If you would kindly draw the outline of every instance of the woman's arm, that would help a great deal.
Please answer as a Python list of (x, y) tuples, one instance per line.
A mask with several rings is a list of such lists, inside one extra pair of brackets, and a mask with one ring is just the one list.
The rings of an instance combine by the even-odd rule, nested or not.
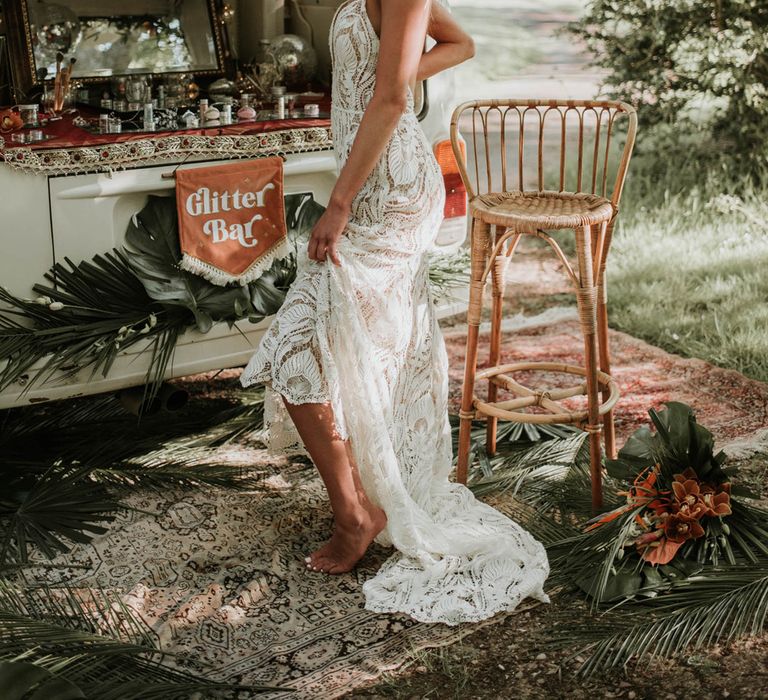
[(474, 42), (471, 36), (464, 31), (454, 19), (448, 10), (434, 0), (427, 32), (437, 43), (432, 49), (422, 55), (417, 74), (417, 80), (426, 79), (444, 70), (459, 64), (474, 56), (475, 50)]
[(348, 220), (352, 201), (377, 163), (401, 116), (407, 108), (407, 90), (417, 72), (423, 51), (431, 0), (382, 0), (381, 5), (381, 25), (375, 89), (362, 117), (351, 149), (331, 194), (328, 207), (313, 228), (308, 245), (308, 258), (324, 262), (327, 254), (336, 265), (341, 264), (337, 254), (337, 244)]

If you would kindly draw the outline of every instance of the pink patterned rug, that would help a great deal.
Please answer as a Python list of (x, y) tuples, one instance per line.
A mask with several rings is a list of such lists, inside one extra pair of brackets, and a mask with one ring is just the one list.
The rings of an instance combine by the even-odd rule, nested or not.
[[(736, 371), (720, 368), (702, 360), (685, 358), (668, 353), (645, 342), (621, 332), (611, 330), (612, 374), (619, 386), (621, 394), (615, 412), (618, 446), (639, 426), (649, 423), (648, 408), (661, 408), (665, 401), (679, 401), (689, 404), (696, 412), (698, 421), (713, 433), (718, 444), (748, 436), (768, 426), (768, 385), (745, 377)], [(501, 362), (538, 361), (553, 361), (579, 365), (583, 362), (582, 340), (577, 320), (566, 321), (509, 331), (502, 333)], [(446, 330), (446, 344), (450, 360), (450, 412), (458, 414), (463, 376), (466, 339), (465, 326)], [(478, 367), (487, 366), (489, 334), (481, 332), (478, 354)], [(546, 377), (541, 373), (535, 381), (550, 380), (557, 386), (559, 377)], [(484, 397), (485, 391), (479, 383), (476, 388), (477, 396)]]

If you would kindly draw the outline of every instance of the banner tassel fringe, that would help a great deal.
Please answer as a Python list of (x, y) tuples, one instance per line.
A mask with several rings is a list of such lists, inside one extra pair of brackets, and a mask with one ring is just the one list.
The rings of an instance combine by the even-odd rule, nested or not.
[(286, 236), (265, 254), (264, 254), (243, 272), (237, 275), (230, 274), (185, 252), (179, 264), (182, 269), (202, 277), (214, 284), (222, 286), (233, 283), (237, 283), (244, 286), (257, 279), (272, 265), (273, 261), (287, 256), (291, 250)]

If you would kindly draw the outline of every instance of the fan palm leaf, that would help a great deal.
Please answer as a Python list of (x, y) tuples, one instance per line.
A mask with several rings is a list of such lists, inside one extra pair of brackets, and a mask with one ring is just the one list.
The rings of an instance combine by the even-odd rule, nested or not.
[(44, 583), (29, 581), (25, 569), (19, 569), (17, 576), (19, 584), (0, 577), (0, 610), (38, 620), (57, 624), (64, 628), (108, 635), (112, 638), (140, 646), (150, 646), (154, 644), (155, 635), (145, 622), (126, 605), (120, 596), (99, 586), (78, 588), (65, 586), (54, 588)]
[(698, 649), (750, 635), (758, 635), (764, 633), (768, 616), (768, 560), (757, 566), (743, 566), (711, 570), (680, 581), (665, 595), (641, 602), (625, 605), (622, 614), (606, 614), (604, 622), (588, 625), (563, 625), (564, 632), (555, 645), (579, 649), (573, 655), (586, 657), (578, 672), (586, 676), (618, 666), (624, 667), (633, 660), (638, 661), (673, 655), (687, 649)]
[[(146, 376), (154, 391), (158, 387), (180, 332), (189, 322), (174, 309), (168, 310), (152, 301), (131, 271), (124, 256), (118, 250), (77, 265), (65, 258), (67, 265), (56, 263), (44, 277), (56, 286), (33, 285), (39, 301), (22, 299), (0, 288), (0, 299), (6, 307), (0, 314), (0, 358), (5, 361), (0, 373), (0, 390), (30, 375), (21, 393), (40, 383), (48, 381), (57, 373), (63, 378), (71, 377), (90, 365), (92, 378), (99, 372), (106, 377), (120, 351), (149, 340), (150, 360)], [(26, 318), (32, 327), (21, 325), (13, 316)]]
[(245, 690), (255, 692), (286, 689), (274, 686), (246, 685), (213, 682), (164, 665), (151, 657), (158, 656), (172, 658), (173, 655), (149, 646), (126, 643), (106, 636), (74, 630), (43, 620), (37, 620), (0, 610), (0, 659), (15, 658), (23, 654), (27, 661), (31, 658), (42, 667), (54, 670), (55, 675), (71, 682), (86, 693), (86, 697), (111, 698), (118, 700), (171, 697), (188, 698), (188, 693), (223, 690)]
[(104, 487), (88, 478), (89, 468), (53, 466), (31, 483), (23, 479), (18, 479), (10, 483), (0, 503), (0, 565), (10, 562), (28, 562), (29, 546), (34, 545), (50, 558), (55, 557), (57, 553), (69, 551), (69, 542), (89, 542), (93, 534), (103, 534), (107, 529), (98, 523), (114, 520), (114, 513), (122, 505), (109, 496)]
[(1, 661), (0, 666), (0, 685), (3, 689), (5, 700), (74, 700), (86, 697), (82, 690), (66, 679), (58, 677), (50, 671), (33, 663), (22, 661)]
[[(213, 682), (161, 664), (162, 659), (175, 656), (156, 648), (154, 635), (139, 616), (114, 593), (97, 586), (91, 589), (53, 588), (44, 585), (31, 589), (0, 579), (0, 660), (23, 660), (50, 672), (54, 677), (70, 683), (90, 697), (123, 699), (134, 698), (190, 697), (187, 693), (242, 689), (256, 692), (281, 689), (273, 686), (252, 686)], [(29, 668), (5, 669), (15, 679), (29, 678)]]

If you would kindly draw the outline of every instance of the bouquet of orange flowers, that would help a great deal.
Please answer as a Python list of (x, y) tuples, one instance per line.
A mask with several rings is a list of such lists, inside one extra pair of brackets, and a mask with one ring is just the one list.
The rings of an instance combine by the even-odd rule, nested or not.
[(725, 467), (726, 456), (722, 451), (715, 454), (712, 434), (698, 423), (691, 408), (683, 403), (669, 402), (662, 411), (648, 411), (656, 431), (643, 426), (629, 438), (616, 459), (605, 462), (609, 477), (607, 485), (615, 508), (587, 521), (581, 534), (561, 544), (559, 564), (571, 572), (571, 579), (597, 602), (618, 601), (639, 596), (654, 596), (674, 582), (725, 561), (730, 565), (755, 562), (768, 555), (768, 512), (749, 502), (752, 493), (731, 481), (737, 470)]
[[(730, 481), (715, 485), (701, 481), (694, 469), (687, 467), (684, 472), (674, 475), (670, 490), (660, 489), (656, 486), (660, 471), (659, 465), (655, 465), (638, 477), (629, 491), (621, 493), (628, 498), (628, 508), (634, 509), (641, 504), (645, 506), (643, 513), (635, 513), (634, 520), (640, 531), (631, 541), (645, 561), (655, 564), (665, 564), (672, 560), (679, 549), (688, 541), (704, 537), (705, 531), (702, 520), (706, 518), (721, 518), (732, 513), (730, 505)], [(602, 518), (590, 527), (597, 527), (603, 522)], [(722, 523), (723, 532), (728, 532), (726, 523)]]

